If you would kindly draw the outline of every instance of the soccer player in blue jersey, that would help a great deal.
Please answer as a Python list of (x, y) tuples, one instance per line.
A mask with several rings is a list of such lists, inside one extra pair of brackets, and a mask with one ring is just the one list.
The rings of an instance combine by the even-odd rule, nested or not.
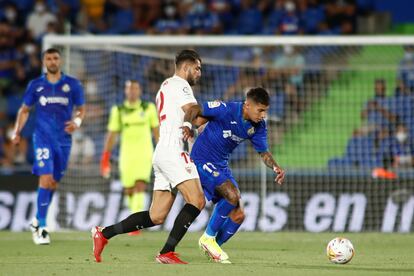
[(215, 101), (193, 106), (185, 115), (183, 131), (184, 139), (188, 139), (191, 135), (191, 124), (196, 118), (198, 122), (208, 121), (206, 127), (196, 140), (191, 153), (191, 158), (195, 162), (206, 198), (216, 204), (205, 233), (199, 240), (199, 246), (214, 262), (229, 263), (228, 255), (219, 247), (234, 235), (240, 226), (244, 219), (240, 193), (237, 182), (234, 178), (228, 164), (229, 156), (237, 146), (245, 140), (250, 140), (261, 157), (263, 162), (277, 174), (275, 181), (280, 185), (284, 182), (285, 172), (277, 163), (268, 149), (267, 138), (267, 131), (265, 119), (269, 106), (269, 95), (265, 89), (258, 87), (249, 90), (244, 102), (225, 102)]
[(58, 183), (63, 176), (67, 166), (71, 147), (71, 135), (81, 124), (85, 114), (83, 89), (80, 82), (73, 77), (64, 74), (60, 68), (62, 62), (60, 51), (54, 48), (49, 48), (43, 53), (42, 62), (47, 71), (44, 75), (31, 81), (28, 85), (24, 96), (23, 103), (19, 110), (15, 124), (12, 142), (17, 145), (21, 139), (20, 134), (28, 118), (31, 107), (35, 105), (36, 113), (36, 120), (33, 141), (35, 160), (33, 166), (32, 173), (39, 176), (39, 184), (37, 198), (37, 213), (30, 226), (35, 244), (50, 244), (50, 239), (46, 224), (47, 211)]

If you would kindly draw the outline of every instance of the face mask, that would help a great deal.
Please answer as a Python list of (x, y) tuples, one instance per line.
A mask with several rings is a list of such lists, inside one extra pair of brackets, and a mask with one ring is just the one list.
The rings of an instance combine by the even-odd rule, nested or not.
[(408, 137), (407, 133), (403, 132), (398, 132), (396, 135), (397, 140), (402, 143), (402, 142), (406, 141), (406, 140)]
[(95, 81), (88, 81), (86, 84), (86, 90), (85, 88), (87, 94), (90, 95), (96, 95), (98, 91), (96, 90), (98, 90), (97, 85)]
[(5, 12), (5, 17), (10, 21), (14, 21), (16, 17), (16, 12), (12, 9), (7, 9)]
[(205, 11), (205, 5), (201, 3), (197, 3), (199, 4), (195, 4), (193, 7), (193, 11), (196, 13), (204, 13)]
[(287, 46), (284, 46), (284, 53), (287, 55), (291, 55), (293, 52), (293, 47), (289, 45), (285, 45)]
[(34, 9), (37, 13), (41, 13), (45, 11), (45, 6), (42, 4), (36, 4)]
[(168, 17), (172, 17), (176, 14), (176, 10), (174, 6), (167, 6), (164, 11), (165, 13)]
[(292, 2), (286, 2), (285, 5), (285, 10), (288, 12), (293, 12), (295, 9), (295, 4)]
[(34, 45), (32, 44), (26, 44), (24, 48), (25, 53), (28, 55), (32, 55), (35, 51), (36, 50)]

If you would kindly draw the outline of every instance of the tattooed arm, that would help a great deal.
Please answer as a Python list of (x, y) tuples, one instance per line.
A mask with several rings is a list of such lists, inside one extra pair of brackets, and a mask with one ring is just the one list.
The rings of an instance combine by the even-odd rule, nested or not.
[(260, 155), (264, 164), (268, 167), (272, 169), (277, 175), (275, 179), (275, 183), (276, 182), (280, 185), (282, 185), (284, 180), (285, 175), (285, 171), (280, 167), (274, 159), (271, 153), (267, 151), (268, 152), (264, 152), (260, 153)]

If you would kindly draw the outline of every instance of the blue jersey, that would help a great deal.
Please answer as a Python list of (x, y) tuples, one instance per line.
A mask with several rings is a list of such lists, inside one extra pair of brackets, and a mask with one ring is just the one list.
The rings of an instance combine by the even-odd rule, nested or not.
[(52, 145), (69, 146), (71, 143), (71, 136), (63, 130), (66, 122), (71, 120), (74, 106), (80, 106), (84, 104), (84, 96), (83, 89), (80, 82), (76, 79), (70, 76), (62, 74), (61, 79), (55, 83), (50, 83), (45, 75), (31, 81), (26, 90), (24, 97), (24, 104), (28, 106), (36, 106), (36, 118), (34, 136)]
[(267, 138), (267, 130), (265, 121), (261, 121), (256, 123), (243, 119), (242, 110), (243, 106), (243, 102), (223, 102), (216, 101), (203, 104), (203, 116), (208, 118), (209, 122), (204, 130), (197, 139), (192, 149), (191, 156), (195, 163), (200, 162), (209, 161), (222, 168), (227, 167), (229, 156), (238, 145), (248, 138), (251, 141), (256, 151), (260, 153), (268, 151)]

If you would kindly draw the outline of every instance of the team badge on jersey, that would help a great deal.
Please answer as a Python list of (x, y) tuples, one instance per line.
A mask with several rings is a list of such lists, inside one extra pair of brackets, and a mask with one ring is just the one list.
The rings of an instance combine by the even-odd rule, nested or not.
[(62, 87), (62, 91), (67, 93), (68, 92), (70, 91), (70, 86), (68, 84), (64, 84)]
[(207, 103), (209, 108), (215, 108), (220, 106), (221, 104), (221, 102), (219, 101), (211, 101)]
[(252, 125), (252, 127), (248, 129), (247, 134), (249, 135), (253, 135), (255, 133), (255, 129)]

